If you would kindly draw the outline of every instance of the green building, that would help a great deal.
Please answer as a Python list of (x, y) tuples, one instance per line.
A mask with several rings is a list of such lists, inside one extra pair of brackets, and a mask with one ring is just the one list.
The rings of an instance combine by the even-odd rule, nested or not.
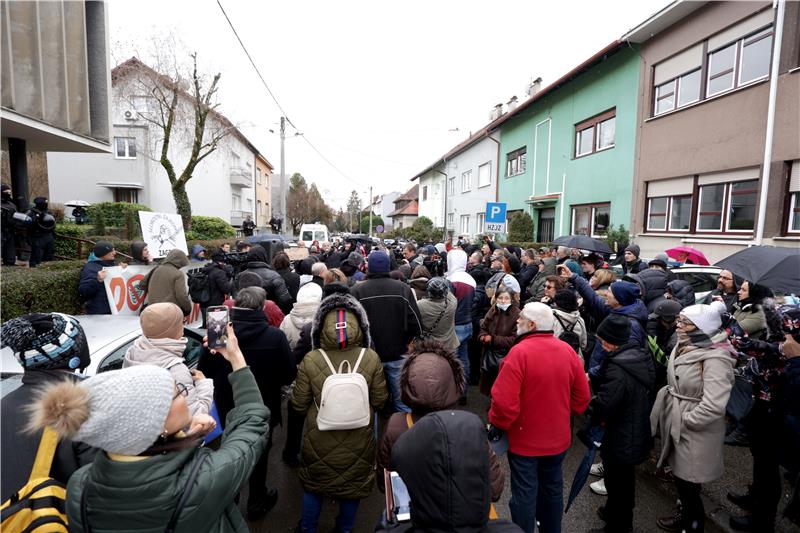
[(574, 233), (603, 237), (609, 224), (630, 226), (633, 192), (640, 59), (636, 49), (626, 43), (616, 42), (599, 52), (555, 82), (532, 95), (504, 116), (494, 128), (501, 129), (499, 201), (508, 203), (509, 219), (517, 212), (527, 212), (532, 216), (535, 230), (530, 239), (546, 243), (559, 236)]

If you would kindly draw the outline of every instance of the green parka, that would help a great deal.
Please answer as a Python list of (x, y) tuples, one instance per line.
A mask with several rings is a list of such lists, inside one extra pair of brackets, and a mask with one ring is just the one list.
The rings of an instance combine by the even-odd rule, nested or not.
[[(315, 349), (305, 356), (300, 364), (291, 403), (299, 413), (307, 413), (306, 423), (299, 476), (305, 491), (342, 499), (363, 499), (370, 494), (374, 486), (376, 445), (373, 428), (374, 411), (382, 407), (388, 396), (382, 364), (377, 353), (370, 349), (369, 324), (365, 311), (352, 296), (336, 294), (324, 299), (312, 324), (312, 344)], [(323, 384), (331, 372), (320, 351), (320, 346), (325, 351), (336, 369), (346, 359), (353, 369), (362, 348), (367, 348), (357, 371), (366, 379), (369, 389), (369, 400), (373, 411), (370, 424), (362, 428), (340, 431), (320, 431), (317, 427), (317, 416)], [(338, 330), (335, 309), (346, 309), (346, 328)], [(342, 333), (346, 339), (342, 350), (340, 342)]]
[(88, 520), (93, 533), (115, 532), (162, 533), (186, 485), (195, 456), (199, 453), (209, 453), (199, 472), (187, 503), (182, 512), (175, 532), (245, 532), (249, 530), (234, 500), (240, 488), (248, 479), (255, 464), (265, 448), (269, 416), (250, 368), (243, 368), (230, 374), (235, 406), (228, 414), (220, 449), (216, 452), (193, 448), (128, 462), (113, 460), (104, 452), (99, 452), (93, 463), (78, 470), (69, 480), (67, 490), (67, 513), (71, 531), (85, 531), (81, 519), (81, 494), (87, 489)]

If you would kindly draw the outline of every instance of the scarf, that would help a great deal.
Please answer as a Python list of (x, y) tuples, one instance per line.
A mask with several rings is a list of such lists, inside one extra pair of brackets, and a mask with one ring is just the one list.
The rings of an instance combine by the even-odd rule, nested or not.
[(178, 363), (184, 363), (183, 354), (186, 348), (187, 341), (186, 337), (175, 339), (164, 338), (160, 339), (150, 339), (144, 336), (140, 336), (128, 350), (125, 357), (130, 363), (137, 364), (154, 364), (168, 369)]

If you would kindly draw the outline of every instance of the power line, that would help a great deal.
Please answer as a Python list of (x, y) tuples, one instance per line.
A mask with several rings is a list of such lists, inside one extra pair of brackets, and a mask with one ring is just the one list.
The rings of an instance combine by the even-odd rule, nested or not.
[[(286, 112), (282, 107), (274, 94), (271, 90), (239, 35), (232, 22), (223, 7), (220, 0), (216, 0), (218, 5), (235, 36), (240, 45), (265, 88), (286, 120), (298, 133), (300, 130), (291, 120)], [(304, 133), (302, 136), (306, 142), (324, 161), (345, 178), (355, 184), (361, 187), (367, 187), (367, 186), (355, 180), (343, 172), (335, 165), (309, 140)]]

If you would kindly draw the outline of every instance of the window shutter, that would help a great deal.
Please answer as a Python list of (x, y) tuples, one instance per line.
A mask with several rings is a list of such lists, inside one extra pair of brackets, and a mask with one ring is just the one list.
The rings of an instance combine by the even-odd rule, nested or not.
[(671, 79), (700, 67), (702, 63), (702, 43), (700, 43), (656, 65), (654, 71), (654, 85), (659, 85)]
[(794, 160), (791, 164), (789, 184), (789, 188), (790, 192), (800, 192), (800, 159)]
[(765, 10), (737, 24), (732, 26), (710, 38), (708, 42), (708, 50), (711, 52), (744, 36), (745, 35), (772, 23), (774, 19), (773, 9), (765, 9)]
[(744, 181), (748, 180), (759, 179), (760, 177), (758, 168), (751, 168), (746, 169), (720, 172), (701, 175), (698, 180), (699, 185), (705, 185), (738, 181)]
[(647, 187), (648, 198), (668, 196), (689, 195), (693, 194), (693, 176), (655, 181), (648, 182), (648, 189)]

